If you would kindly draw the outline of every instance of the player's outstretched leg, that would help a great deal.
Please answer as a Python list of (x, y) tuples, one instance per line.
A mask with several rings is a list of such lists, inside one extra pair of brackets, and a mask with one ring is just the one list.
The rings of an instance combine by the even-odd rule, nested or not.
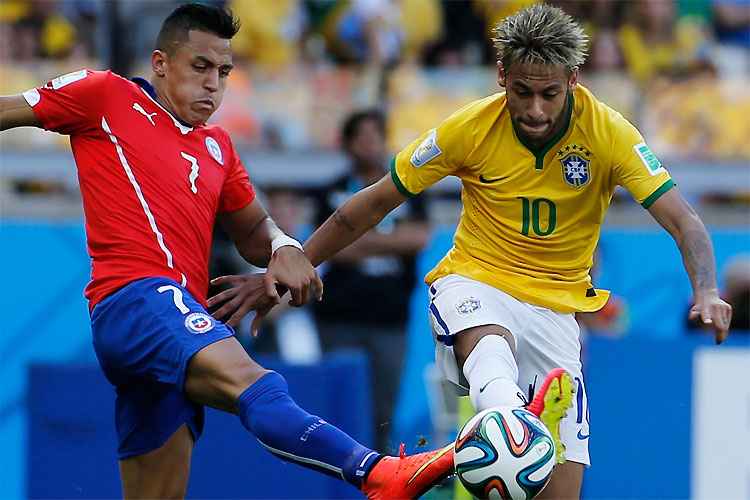
[(511, 332), (497, 325), (487, 325), (468, 329), (457, 334), (454, 347), (458, 365), (464, 374), (469, 384), (471, 401), (476, 411), (480, 411), (496, 406), (524, 406), (540, 418), (550, 431), (555, 441), (558, 463), (564, 462), (564, 446), (560, 437), (560, 423), (573, 401), (573, 387), (571, 375), (561, 368), (550, 371), (531, 403), (527, 405), (523, 394), (517, 384), (518, 376), (518, 368), (511, 347), (515, 342)]
[[(453, 464), (452, 453), (444, 452), (435, 458), (437, 453), (398, 458), (386, 457), (362, 445), (340, 430), (319, 417), (308, 413), (298, 406), (289, 395), (286, 382), (280, 374), (263, 369), (249, 357), (233, 337), (212, 344), (198, 352), (190, 362), (185, 388), (190, 398), (200, 403), (237, 413), (242, 423), (260, 442), (269, 451), (280, 458), (340, 478), (361, 489), (371, 498), (408, 498), (408, 496), (387, 496), (392, 492), (422, 492), (438, 482), (452, 472)], [(392, 489), (400, 483), (415, 485), (411, 488)], [(405, 478), (407, 470), (411, 475)]]
[(572, 405), (574, 392), (572, 379), (569, 373), (561, 368), (556, 368), (549, 373), (532, 401), (526, 408), (540, 418), (551, 433), (555, 442), (558, 463), (565, 463), (565, 448), (560, 436), (560, 423), (569, 409)]

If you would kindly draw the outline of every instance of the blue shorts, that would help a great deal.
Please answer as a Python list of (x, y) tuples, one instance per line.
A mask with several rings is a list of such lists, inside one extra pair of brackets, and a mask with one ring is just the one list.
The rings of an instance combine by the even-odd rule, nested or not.
[(212, 318), (201, 304), (194, 299), (187, 290), (174, 281), (164, 278), (147, 278), (130, 283), (96, 305), (92, 313), (93, 344), (97, 357), (106, 377), (116, 388), (116, 428), (118, 436), (118, 458), (122, 459), (143, 454), (161, 447), (181, 425), (186, 423), (196, 441), (203, 430), (204, 408), (188, 400), (184, 388), (187, 366), (192, 357), (206, 346), (234, 335), (232, 328)]

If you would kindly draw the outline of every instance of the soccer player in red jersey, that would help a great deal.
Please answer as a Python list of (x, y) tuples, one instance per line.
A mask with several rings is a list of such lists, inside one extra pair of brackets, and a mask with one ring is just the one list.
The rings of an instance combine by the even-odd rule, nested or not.
[(254, 189), (226, 131), (205, 123), (220, 105), (232, 63), (230, 40), (240, 27), (230, 13), (217, 8), (190, 4), (178, 8), (163, 22), (152, 57), (152, 78), (128, 80), (111, 72), (83, 70), (65, 75), (20, 95), (0, 97), (0, 130), (23, 126), (35, 126), (69, 135), (82, 193), (92, 277), (84, 295), (89, 299), (95, 351), (106, 377), (117, 389), (116, 422), (123, 493), (126, 498), (180, 497), (185, 495), (193, 444), (203, 430), (204, 404), (237, 414), (243, 424), (273, 455), (346, 480), (373, 498), (404, 498), (417, 496), (452, 472), (452, 448), (410, 456), (386, 457), (363, 446), (322, 419), (304, 411), (290, 398), (284, 377), (255, 363), (234, 338), (232, 328), (207, 313), (208, 262), (213, 224), (218, 220), (248, 262), (268, 268), (265, 274), (243, 282), (243, 295), (223, 295), (227, 303), (216, 312), (237, 311), (228, 324), (255, 308), (261, 315), (280, 300), (276, 285), (289, 289), (294, 306), (322, 295), (322, 283), (298, 243), (278, 229), (255, 196)]

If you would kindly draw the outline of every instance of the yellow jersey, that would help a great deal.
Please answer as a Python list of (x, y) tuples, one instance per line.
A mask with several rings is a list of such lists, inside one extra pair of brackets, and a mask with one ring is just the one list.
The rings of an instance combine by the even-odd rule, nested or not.
[(400, 192), (412, 197), (446, 176), (455, 175), (462, 181), (462, 212), (451, 250), (424, 279), (429, 284), (443, 276), (457, 274), (489, 284), (523, 301), (566, 313), (599, 310), (607, 301), (610, 292), (593, 288), (589, 274), (602, 223), (616, 187), (623, 186), (646, 209), (674, 185), (667, 171), (646, 144), (637, 129), (618, 113), (596, 99), (587, 89), (579, 85), (571, 95), (565, 113), (566, 126), (544, 148), (536, 149), (524, 144), (516, 134), (506, 104), (506, 93), (499, 93), (468, 104), (394, 156), (390, 174)]

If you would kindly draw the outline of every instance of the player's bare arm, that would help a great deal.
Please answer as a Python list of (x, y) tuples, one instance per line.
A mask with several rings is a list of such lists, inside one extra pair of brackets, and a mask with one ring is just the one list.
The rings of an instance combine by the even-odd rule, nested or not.
[(233, 241), (241, 256), (249, 263), (258, 267), (267, 267), (271, 258), (271, 249), (270, 242), (273, 236), (281, 232), (273, 222), (259, 200), (255, 199), (252, 203), (237, 211), (219, 214), (218, 221), (222, 228)]
[(18, 127), (27, 126), (40, 127), (41, 125), (31, 108), (22, 95), (0, 96), (0, 131)]
[(399, 224), (394, 231), (382, 235), (376, 231), (369, 231), (356, 241), (333, 256), (330, 260), (342, 262), (355, 262), (367, 257), (381, 255), (415, 255), (423, 249), (429, 240), (429, 225), (423, 222), (407, 221)]
[(407, 199), (399, 192), (389, 173), (376, 183), (358, 192), (332, 214), (315, 232), (305, 244), (305, 252), (312, 263), (316, 266), (332, 257), (356, 241), (381, 221), (390, 212)]
[(671, 189), (657, 200), (649, 209), (650, 214), (672, 235), (680, 250), (685, 267), (693, 287), (695, 304), (689, 313), (691, 320), (700, 317), (703, 323), (714, 331), (716, 342), (721, 343), (726, 339), (732, 315), (732, 307), (720, 298), (716, 280), (715, 259), (711, 241), (704, 225), (697, 214), (676, 189)]
[[(268, 271), (264, 276), (264, 280), (268, 297), (280, 300), (276, 288), (276, 284), (289, 289), (291, 296), (291, 304), (297, 306), (307, 303), (313, 295), (319, 298), (322, 294), (322, 283), (316, 272), (303, 252), (295, 246), (286, 244), (281, 245), (272, 253), (274, 242), (287, 240), (294, 241), (283, 233), (268, 215), (261, 203), (257, 199), (240, 210), (221, 215), (219, 220), (223, 228), (234, 242), (240, 253), (249, 263), (261, 267), (267, 267)], [(254, 282), (257, 278), (248, 277), (247, 290), (235, 279), (232, 288), (221, 295), (212, 298), (211, 305), (230, 300), (235, 300), (249, 308), (245, 312), (254, 309), (251, 298), (256, 296)], [(216, 280), (216, 284), (229, 283), (229, 277), (223, 277)], [(235, 309), (230, 307), (227, 311)]]

